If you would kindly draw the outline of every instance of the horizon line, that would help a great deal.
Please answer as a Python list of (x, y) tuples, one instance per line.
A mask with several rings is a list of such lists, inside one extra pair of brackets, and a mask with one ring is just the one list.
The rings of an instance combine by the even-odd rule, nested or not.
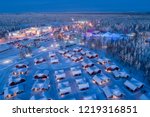
[(143, 12), (144, 11), (139, 12), (141, 11), (134, 11), (120, 12), (111, 12), (107, 11), (101, 12), (93, 12), (95, 11), (91, 12), (85, 12), (87, 11), (83, 12), (84, 11), (80, 12), (13, 12), (15, 13), (11, 12), (6, 12), (2, 13), (4, 12), (0, 13), (0, 15), (3, 14), (150, 14), (150, 11), (145, 11)]

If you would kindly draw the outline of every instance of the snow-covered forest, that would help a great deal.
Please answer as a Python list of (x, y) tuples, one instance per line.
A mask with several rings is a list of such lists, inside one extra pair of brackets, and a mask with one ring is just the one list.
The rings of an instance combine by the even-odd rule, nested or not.
[(101, 31), (102, 29), (108, 27), (106, 28), (113, 31), (117, 31), (121, 32), (122, 31), (126, 33), (129, 32), (137, 30), (140, 31), (150, 29), (150, 25), (149, 21), (150, 19), (150, 15), (148, 14), (137, 14), (139, 15), (133, 14), (92, 14), (59, 14), (37, 13), (39, 14), (33, 13), (30, 13), (26, 14), (1, 14), (0, 17), (0, 37), (4, 37), (9, 31), (13, 31), (28, 27), (35, 26), (39, 26), (51, 24), (52, 22), (54, 23), (55, 21), (66, 22), (71, 21), (71, 19), (72, 17), (79, 20), (91, 20), (94, 22), (100, 21), (100, 22), (97, 26), (98, 30), (100, 27)]
[[(101, 45), (105, 44), (106, 48), (106, 52), (110, 53), (113, 56), (115, 56), (125, 63), (126, 63), (130, 66), (134, 66), (136, 69), (140, 69), (144, 72), (146, 76), (144, 77), (148, 78), (150, 75), (150, 44), (146, 43), (146, 39), (150, 38), (150, 15), (148, 14), (59, 14), (37, 13), (39, 14), (33, 13), (29, 13), (31, 14), (1, 14), (0, 17), (0, 38), (5, 37), (10, 32), (17, 30), (22, 29), (33, 26), (43, 26), (53, 24), (57, 25), (59, 23), (64, 22), (61, 24), (65, 24), (65, 22), (72, 22), (72, 19), (79, 20), (89, 20), (93, 23), (94, 27), (94, 30), (97, 30), (103, 32), (119, 33), (132, 35), (129, 37), (131, 38), (121, 40), (117, 40), (113, 41), (113, 40), (107, 42), (106, 43), (104, 38), (97, 40), (89, 40), (89, 45), (95, 44), (97, 46), (93, 46), (98, 49), (104, 47)], [(87, 30), (87, 26), (83, 32), (84, 34)], [(93, 38), (95, 37), (90, 37)]]

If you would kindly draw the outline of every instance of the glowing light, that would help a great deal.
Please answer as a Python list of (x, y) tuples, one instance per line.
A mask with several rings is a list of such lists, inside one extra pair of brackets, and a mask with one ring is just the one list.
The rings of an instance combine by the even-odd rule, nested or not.
[(59, 47), (61, 45), (57, 44), (56, 43), (56, 47)]
[(47, 48), (43, 47), (42, 48), (41, 46), (40, 51), (44, 52), (48, 50)]
[(114, 95), (113, 96), (112, 98), (114, 99), (118, 99), (118, 97)]
[(95, 46), (95, 44), (92, 44), (93, 49)]
[(73, 23), (75, 21), (73, 17), (72, 19)]
[(52, 43), (51, 47), (53, 48), (54, 46)]
[(27, 57), (31, 57), (33, 55), (29, 54), (24, 55)]
[(3, 64), (7, 64), (12, 63), (12, 60), (8, 59), (6, 60), (5, 61), (4, 59)]
[(47, 48), (43, 48), (42, 51), (47, 51)]
[(111, 73), (111, 70), (106, 69), (105, 71), (109, 73)]

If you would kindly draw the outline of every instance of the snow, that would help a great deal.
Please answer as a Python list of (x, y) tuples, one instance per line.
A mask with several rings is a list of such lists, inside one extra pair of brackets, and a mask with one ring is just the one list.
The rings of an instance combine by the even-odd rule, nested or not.
[(9, 49), (10, 49), (9, 45), (5, 44), (1, 44), (3, 45), (0, 45), (0, 53)]
[[(144, 91), (149, 92), (150, 88), (145, 79), (143, 75), (138, 76), (138, 74), (141, 74), (140, 69), (131, 71), (126, 67), (125, 63), (117, 61), (114, 56), (118, 56), (122, 55), (119, 52), (124, 50), (125, 46), (130, 46), (128, 51), (123, 51), (123, 55), (130, 52), (130, 47), (134, 47), (135, 45), (132, 40), (127, 40), (126, 39), (127, 43), (122, 43), (122, 40), (120, 41), (125, 35), (118, 32), (102, 31), (95, 31), (92, 28), (90, 33), (96, 36), (100, 36), (103, 38), (96, 39), (86, 40), (82, 42), (82, 31), (76, 31), (75, 35), (71, 40), (59, 39), (53, 37), (52, 32), (42, 35), (42, 39), (34, 39), (38, 42), (37, 46), (30, 44), (32, 52), (28, 52), (24, 47), (23, 49), (17, 48), (17, 46), (12, 44), (10, 49), (1, 53), (0, 54), (0, 77), (1, 75), (0, 84), (0, 94), (3, 100), (5, 96), (1, 93), (8, 88), (12, 89), (13, 88), (8, 86), (9, 77), (12, 73), (14, 69), (17, 64), (24, 63), (28, 62), (28, 73), (25, 75), (27, 80), (23, 83), (21, 83), (25, 89), (23, 93), (17, 95), (13, 95), (17, 98), (10, 98), (13, 99), (53, 99), (57, 100), (78, 99), (96, 99), (100, 100), (109, 99), (137, 99), (142, 96)], [(51, 86), (45, 91), (41, 92), (37, 92), (36, 96), (34, 91), (32, 93), (32, 86), (40, 79), (36, 79), (33, 77), (37, 74), (40, 78), (41, 76), (46, 75), (48, 80), (51, 80), (45, 85)], [(129, 78), (122, 78), (118, 79), (114, 77), (112, 72), (105, 71), (107, 64), (114, 69), (115, 67), (119, 67), (121, 74), (118, 75), (125, 76), (125, 73), (129, 73)], [(15, 42), (25, 46), (35, 41), (32, 39), (30, 40), (23, 40)], [(101, 48), (100, 44), (104, 44), (104, 40), (120, 40), (113, 43), (106, 43), (107, 48)], [(98, 82), (106, 82), (108, 79), (108, 82), (103, 85), (98, 86), (97, 84), (93, 82), (94, 78)], [(83, 59), (82, 61), (74, 62), (70, 58), (72, 55), (74, 60), (78, 57), (82, 57)], [(71, 35), (74, 29), (69, 29), (72, 31), (67, 31), (63, 30), (64, 34)], [(95, 75), (86, 73), (89, 71), (90, 73), (94, 72), (101, 77), (93, 78)], [(140, 88), (135, 93), (131, 92), (126, 86), (127, 86), (133, 90)], [(84, 44), (82, 46), (74, 40), (74, 37), (80, 41)], [(27, 57), (25, 56), (20, 58), (20, 54), (31, 55)], [(139, 47), (145, 49), (148, 45), (148, 43), (146, 46), (143, 45)], [(51, 60), (54, 60), (54, 62), (59, 62), (56, 64), (51, 64)], [(34, 65), (34, 60), (38, 61), (39, 64)], [(91, 48), (90, 44), (95, 44)], [(115, 54), (110, 57), (110, 53)], [(57, 33), (59, 34), (58, 25)], [(138, 59), (144, 60), (142, 57)], [(130, 67), (131, 69), (133, 64), (131, 64)], [(44, 87), (43, 84), (39, 87)], [(73, 42), (76, 44), (69, 44)], [(15, 89), (16, 92), (19, 89)], [(120, 51), (118, 52), (115, 53), (115, 51)], [(111, 45), (109, 49), (109, 44)], [(132, 53), (135, 55), (137, 53)], [(70, 68), (75, 68), (74, 70)], [(46, 70), (49, 72), (44, 72)], [(68, 25), (69, 23), (64, 24)], [(125, 72), (122, 72), (123, 69)], [(143, 42), (145, 43), (145, 39)], [(3, 49), (2, 45), (0, 45)], [(44, 81), (45, 79), (41, 79)], [(123, 95), (123, 97), (119, 97)], [(61, 46), (54, 46), (59, 45)], [(74, 75), (79, 74), (81, 75)], [(140, 41), (137, 42), (140, 43)]]

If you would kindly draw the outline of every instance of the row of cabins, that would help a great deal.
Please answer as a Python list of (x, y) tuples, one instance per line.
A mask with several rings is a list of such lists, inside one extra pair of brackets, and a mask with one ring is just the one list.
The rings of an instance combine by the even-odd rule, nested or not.
[[(124, 95), (120, 89), (116, 86), (112, 87), (105, 86), (105, 84), (109, 83), (111, 79), (104, 75), (101, 71), (90, 59), (94, 58), (96, 58), (98, 64), (100, 64), (105, 67), (106, 72), (111, 73), (116, 78), (129, 78), (130, 76), (124, 71), (120, 71), (119, 67), (112, 63), (111, 62), (110, 60), (106, 58), (102, 59), (103, 58), (97, 58), (98, 54), (90, 52), (91, 51), (83, 51), (83, 49), (78, 47), (73, 49), (72, 55), (77, 55), (77, 53), (81, 53), (79, 55), (81, 54), (81, 56), (85, 55), (89, 59), (85, 60), (81, 63), (82, 67), (86, 72), (92, 76), (92, 81), (96, 84), (100, 86), (102, 85), (104, 86), (102, 89), (108, 100), (109, 99), (117, 99)], [(24, 90), (22, 83), (26, 81), (26, 76), (28, 72), (28, 64), (17, 64), (13, 70), (13, 71), (9, 78), (8, 85), (9, 86), (4, 89), (4, 97), (7, 99), (14, 97), (18, 94), (19, 94), (25, 91)], [(49, 71), (47, 70), (39, 70), (35, 73), (34, 77), (35, 81), (32, 87), (32, 91), (35, 92), (42, 92), (48, 90), (50, 87), (49, 75)], [(64, 70), (59, 70), (54, 72), (55, 78), (57, 82), (57, 86), (58, 90), (60, 96), (63, 97), (66, 95), (71, 93), (72, 91), (69, 81), (64, 81), (62, 80), (66, 78), (66, 74)], [(77, 77), (75, 76), (80, 76), (82, 75), (82, 71), (80, 67), (78, 66), (76, 67), (71, 67), (70, 70), (73, 77), (76, 77), (75, 81), (79, 91), (81, 91), (86, 90), (90, 88), (89, 84), (84, 77), (82, 78), (76, 78)], [(135, 92), (141, 89), (144, 85), (143, 83), (133, 78), (129, 79), (124, 82), (124, 86), (128, 89), (133, 92)], [(57, 58), (56, 53), (52, 52), (49, 52), (49, 56), (52, 64), (55, 64), (59, 62)], [(71, 55), (68, 50), (59, 50), (59, 53), (69, 58), (69, 57), (73, 57), (76, 58), (73, 56), (69, 56)], [(38, 58), (34, 59), (35, 64), (39, 64), (44, 62), (47, 60), (43, 58), (36, 59)], [(96, 99), (95, 96), (87, 96), (89, 97), (85, 97), (85, 99)], [(147, 97), (143, 94), (144, 96), (142, 97)]]
[(50, 87), (49, 72), (48, 70), (39, 70), (35, 73), (34, 77), (35, 81), (32, 87), (32, 91), (37, 92), (45, 91), (49, 89)]
[[(66, 74), (64, 70), (57, 70), (59, 71), (55, 71), (55, 78), (58, 83), (58, 88), (59, 94), (62, 98), (63, 97), (68, 94), (72, 93), (72, 91), (69, 81), (63, 81), (63, 79), (66, 79)], [(70, 72), (71, 72), (73, 78), (74, 76), (75, 80), (75, 81), (79, 91), (83, 91), (84, 90), (89, 89), (89, 83), (84, 79), (86, 78), (80, 78), (75, 76), (81, 76), (82, 74), (81, 68), (77, 66), (78, 67), (74, 67), (70, 68)]]
[(6, 99), (10, 99), (17, 96), (17, 95), (22, 93), (24, 92), (24, 88), (23, 84), (26, 80), (26, 77), (28, 76), (26, 76), (28, 72), (28, 63), (24, 63), (26, 64), (18, 64), (14, 66), (16, 67), (14, 67), (12, 72), (9, 76), (8, 81), (6, 84), (5, 88), (4, 89), (4, 98)]
[[(105, 75), (101, 73), (101, 70), (95, 65), (94, 64), (92, 61), (88, 60), (86, 61), (84, 61), (80, 64), (82, 64), (83, 69), (85, 69), (87, 73), (91, 74), (89, 75), (94, 75), (93, 79), (92, 79), (94, 83), (96, 83), (98, 85), (103, 85), (109, 82), (110, 82), (110, 78), (109, 78)], [(97, 63), (102, 65), (103, 66), (104, 66), (106, 72), (111, 73), (112, 73), (112, 75), (116, 78), (128, 78), (131, 76), (124, 71), (121, 71), (119, 67), (116, 65), (112, 63), (111, 62), (109, 59), (105, 58), (104, 59), (98, 58), (97, 61)], [(110, 88), (107, 86), (106, 85), (103, 89), (104, 94), (106, 95), (107, 99), (117, 99), (123, 96), (123, 94), (121, 90), (120, 90), (118, 86), (115, 86), (115, 88)], [(143, 83), (133, 78), (129, 79), (131, 80), (127, 80), (124, 82), (124, 86), (131, 91), (134, 92), (142, 88), (144, 85)], [(99, 56), (95, 56), (95, 57), (92, 58), (95, 58)], [(87, 57), (91, 59), (92, 57)], [(86, 51), (84, 54), (86, 55)], [(99, 74), (100, 72), (101, 74)]]
[[(52, 64), (58, 64), (59, 62), (59, 60), (56, 54), (57, 53), (51, 52), (49, 52), (50, 62)], [(45, 63), (46, 61), (46, 59), (42, 57), (38, 57), (40, 58), (35, 58), (34, 61), (35, 65), (42, 64), (40, 63)]]

